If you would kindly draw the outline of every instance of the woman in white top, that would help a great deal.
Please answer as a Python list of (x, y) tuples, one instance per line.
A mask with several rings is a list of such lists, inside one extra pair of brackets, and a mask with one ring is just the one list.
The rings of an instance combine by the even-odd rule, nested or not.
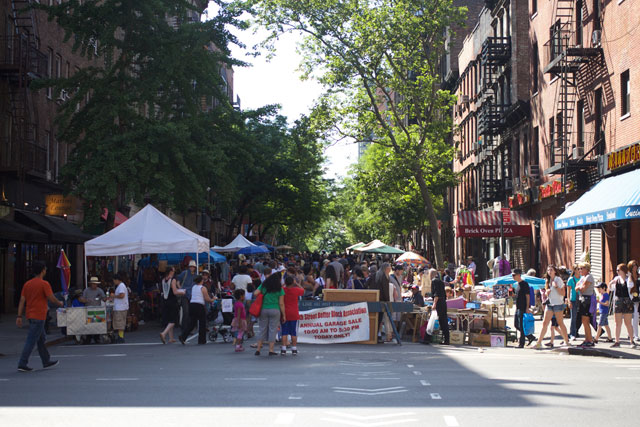
[(569, 345), (569, 340), (566, 328), (564, 324), (564, 316), (563, 316), (566, 291), (565, 284), (558, 275), (558, 270), (554, 265), (550, 265), (547, 269), (545, 288), (547, 293), (548, 299), (546, 303), (541, 334), (535, 346), (536, 349), (540, 349), (542, 341), (547, 331), (550, 322), (554, 315), (558, 323), (558, 327), (566, 345)]
[(206, 344), (206, 317), (205, 302), (212, 303), (215, 301), (215, 297), (210, 297), (207, 288), (203, 284), (203, 279), (201, 275), (199, 275), (194, 278), (194, 284), (192, 288), (189, 309), (189, 321), (187, 326), (179, 337), (180, 342), (184, 345), (188, 336), (195, 327), (197, 322), (199, 325), (198, 344)]

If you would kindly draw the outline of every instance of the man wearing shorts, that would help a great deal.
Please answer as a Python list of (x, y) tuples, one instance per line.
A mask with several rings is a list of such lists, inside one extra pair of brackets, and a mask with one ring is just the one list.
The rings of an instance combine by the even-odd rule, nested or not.
[(127, 286), (121, 279), (120, 273), (114, 277), (113, 281), (115, 288), (114, 297), (112, 297), (114, 304), (112, 319), (113, 325), (113, 329), (117, 331), (118, 336), (116, 339), (116, 343), (124, 343), (124, 332), (126, 328), (126, 324), (129, 305), (129, 294)]

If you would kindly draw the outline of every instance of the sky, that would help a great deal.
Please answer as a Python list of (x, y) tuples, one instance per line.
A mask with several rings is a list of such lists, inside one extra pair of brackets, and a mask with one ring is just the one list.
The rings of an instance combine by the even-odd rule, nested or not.
[[(241, 109), (253, 109), (269, 104), (281, 104), (281, 114), (287, 117), (290, 123), (296, 120), (301, 114), (308, 114), (315, 100), (322, 92), (322, 87), (315, 81), (302, 81), (297, 70), (301, 59), (295, 48), (301, 40), (301, 36), (296, 34), (288, 34), (281, 37), (275, 44), (276, 49), (275, 56), (268, 60), (265, 56), (251, 57), (246, 55), (246, 51), (236, 47), (232, 49), (233, 56), (251, 64), (249, 67), (234, 67), (234, 93), (241, 98)], [(357, 144), (344, 142), (326, 148), (325, 155), (327, 159), (325, 178), (339, 178), (345, 176), (349, 166), (357, 161)], [(237, 32), (236, 35), (249, 49), (261, 40), (260, 34), (254, 35), (252, 29), (244, 32)]]

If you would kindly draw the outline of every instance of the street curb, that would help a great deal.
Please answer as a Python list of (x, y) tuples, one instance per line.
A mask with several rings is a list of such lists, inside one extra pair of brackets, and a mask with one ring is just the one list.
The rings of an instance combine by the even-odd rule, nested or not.
[(640, 359), (640, 354), (636, 355), (620, 351), (610, 350), (605, 350), (593, 348), (588, 348), (571, 347), (567, 348), (554, 349), (553, 351), (559, 353), (565, 353), (571, 355), (594, 357), (600, 357), (618, 359), (627, 359), (631, 360), (636, 359)]

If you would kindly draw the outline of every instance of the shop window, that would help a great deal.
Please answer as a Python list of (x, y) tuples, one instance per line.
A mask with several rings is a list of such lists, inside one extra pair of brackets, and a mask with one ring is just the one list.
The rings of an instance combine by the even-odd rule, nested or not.
[(630, 114), (630, 75), (629, 70), (627, 70), (621, 74), (621, 86), (620, 90), (621, 96), (621, 106), (622, 108), (621, 115), (625, 115)]

